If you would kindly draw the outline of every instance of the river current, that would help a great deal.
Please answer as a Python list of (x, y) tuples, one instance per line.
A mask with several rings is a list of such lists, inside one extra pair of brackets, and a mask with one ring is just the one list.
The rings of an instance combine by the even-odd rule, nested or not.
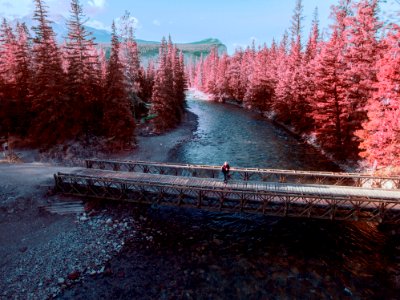
[[(400, 299), (400, 236), (398, 228), (379, 227), (375, 224), (301, 219), (291, 219), (239, 214), (227, 214), (186, 209), (168, 208), (156, 206), (137, 208), (126, 205), (119, 205), (118, 209), (130, 209), (139, 221), (136, 237), (127, 243), (121, 253), (112, 259), (107, 267), (112, 271), (111, 275), (92, 278), (75, 287), (59, 298), (70, 299), (323, 299)], [(187, 108), (198, 116), (198, 127), (192, 139), (183, 143), (171, 153), (171, 160), (188, 163), (221, 165), (226, 159), (232, 166), (310, 170), (337, 170), (337, 168), (312, 148), (297, 140), (258, 115), (235, 106), (194, 99), (189, 96)]]
[(301, 142), (275, 126), (256, 113), (244, 110), (239, 107), (229, 104), (223, 104), (194, 98), (189, 95), (188, 100), (188, 109), (198, 116), (198, 127), (192, 140), (180, 146), (170, 159), (181, 162), (199, 164), (222, 165), (224, 161), (229, 161), (231, 166), (285, 169), (306, 170), (324, 170), (337, 171), (338, 167), (321, 155), (313, 148)]

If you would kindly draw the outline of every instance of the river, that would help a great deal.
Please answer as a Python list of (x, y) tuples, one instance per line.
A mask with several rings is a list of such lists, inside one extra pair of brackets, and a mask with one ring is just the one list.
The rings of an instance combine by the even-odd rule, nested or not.
[(338, 171), (338, 167), (319, 154), (316, 150), (291, 136), (283, 130), (275, 126), (256, 113), (244, 110), (236, 106), (197, 99), (188, 95), (188, 109), (198, 116), (198, 127), (192, 140), (180, 146), (170, 159), (179, 162), (202, 164), (222, 165), (225, 160), (229, 161), (231, 166), (286, 169), (305, 170), (323, 170)]
[[(60, 298), (71, 299), (295, 299), (397, 299), (400, 294), (400, 242), (398, 228), (383, 228), (367, 223), (337, 222), (319, 220), (278, 218), (241, 214), (227, 214), (154, 206), (150, 207), (134, 207), (119, 203), (118, 209), (130, 209), (138, 220), (136, 237), (126, 243), (124, 249), (106, 266), (113, 272), (85, 280), (64, 293)], [(198, 115), (198, 127), (193, 139), (182, 144), (171, 153), (171, 159), (179, 162), (220, 165), (227, 159), (232, 166), (313, 170), (333, 170), (338, 169), (312, 148), (297, 140), (254, 113), (246, 111), (232, 105), (215, 103), (189, 98), (188, 109)]]

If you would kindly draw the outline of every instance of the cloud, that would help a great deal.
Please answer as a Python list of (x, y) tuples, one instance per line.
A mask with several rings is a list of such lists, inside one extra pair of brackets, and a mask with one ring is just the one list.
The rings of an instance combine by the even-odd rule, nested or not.
[(88, 1), (89, 6), (94, 7), (92, 8), (97, 8), (101, 9), (105, 7), (106, 1), (107, 0), (92, 0)]
[(159, 26), (161, 25), (161, 22), (159, 20), (155, 19), (154, 19), (152, 23), (154, 24), (152, 25)]
[(130, 16), (129, 12), (128, 15), (125, 15), (121, 17), (115, 19), (115, 23), (117, 31), (117, 32), (120, 36), (125, 38), (128, 37), (129, 33), (129, 29), (132, 28), (133, 30), (133, 34), (139, 28), (141, 28), (139, 21), (136, 17)]
[(86, 25), (94, 28), (99, 29), (110, 31), (110, 26), (107, 26), (105, 25), (100, 21), (94, 19), (90, 19), (84, 24)]

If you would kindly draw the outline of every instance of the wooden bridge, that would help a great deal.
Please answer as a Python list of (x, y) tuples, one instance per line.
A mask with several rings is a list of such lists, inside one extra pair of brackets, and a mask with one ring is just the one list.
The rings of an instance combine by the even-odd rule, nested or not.
[(231, 168), (233, 179), (226, 184), (219, 178), (220, 166), (210, 166), (132, 161), (127, 162), (104, 160), (86, 160), (86, 167), (70, 173), (59, 173), (55, 175), (55, 186), (58, 191), (68, 195), (146, 203), (154, 203), (219, 211), (256, 213), (273, 216), (317, 218), (321, 219), (366, 221), (390, 223), (400, 223), (400, 177), (378, 177), (368, 174), (321, 172), (311, 172), (283, 170), (244, 168)]

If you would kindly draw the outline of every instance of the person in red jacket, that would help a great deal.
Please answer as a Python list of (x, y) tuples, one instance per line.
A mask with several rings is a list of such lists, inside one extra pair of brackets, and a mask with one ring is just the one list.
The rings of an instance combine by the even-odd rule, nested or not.
[(229, 173), (230, 167), (228, 163), (228, 162), (225, 161), (224, 164), (223, 164), (221, 169), (224, 176), (224, 181), (226, 184), (229, 177)]

